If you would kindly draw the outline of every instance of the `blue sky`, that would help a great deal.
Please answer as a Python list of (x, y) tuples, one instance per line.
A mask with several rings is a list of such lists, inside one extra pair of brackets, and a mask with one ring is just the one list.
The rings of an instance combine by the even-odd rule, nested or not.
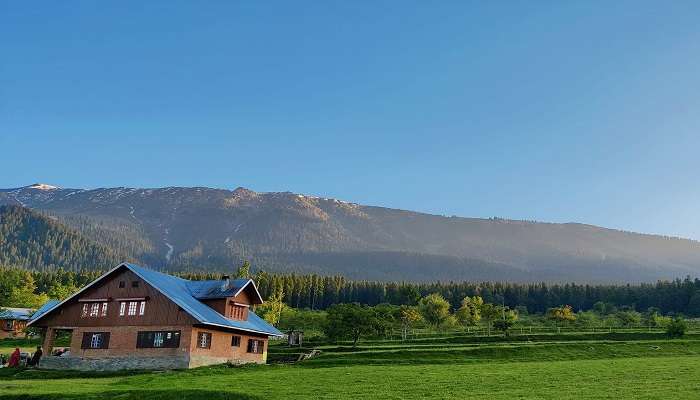
[(40, 181), (65, 187), (176, 186), (246, 187), (259, 191), (292, 191), (370, 204), (450, 215), (511, 218), (559, 222), (575, 221), (617, 228), (700, 239), (700, 31), (698, 2), (594, 1), (424, 2), (395, 1), (279, 2), (155, 2), (1, 2), (0, 7), (0, 187), (17, 187)]

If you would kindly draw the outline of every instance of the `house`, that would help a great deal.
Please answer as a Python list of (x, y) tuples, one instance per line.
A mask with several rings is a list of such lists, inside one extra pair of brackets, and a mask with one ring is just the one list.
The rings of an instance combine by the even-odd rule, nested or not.
[(26, 335), (24, 330), (33, 313), (32, 309), (24, 308), (0, 308), (0, 339), (11, 338), (24, 338)]
[(122, 263), (63, 301), (45, 305), (35, 313), (28, 325), (42, 329), (44, 337), (44, 352), (50, 355), (57, 332), (70, 332), (70, 353), (61, 357), (47, 357), (42, 360), (42, 367), (97, 370), (189, 368), (220, 363), (266, 363), (268, 338), (272, 336), (282, 336), (281, 332), (254, 313), (250, 307), (263, 302), (255, 284), (251, 279), (190, 281), (128, 263)]

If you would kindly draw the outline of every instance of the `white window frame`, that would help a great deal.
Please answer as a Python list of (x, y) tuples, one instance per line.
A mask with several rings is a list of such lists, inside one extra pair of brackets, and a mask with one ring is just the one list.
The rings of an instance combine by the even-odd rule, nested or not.
[(89, 317), (98, 317), (100, 313), (100, 303), (95, 303), (89, 303), (90, 305)]
[(137, 310), (138, 302), (134, 301), (130, 301), (128, 305), (127, 315), (130, 316), (136, 316), (137, 314)]
[(105, 317), (107, 316), (107, 312), (108, 304), (107, 302), (103, 302), (102, 305), (102, 307), (100, 315), (101, 317)]
[(158, 348), (163, 347), (164, 341), (164, 332), (155, 332), (154, 336), (153, 345), (154, 348)]
[(90, 348), (95, 349), (101, 348), (102, 342), (103, 342), (103, 338), (101, 333), (93, 333), (91, 339), (90, 344)]
[(126, 307), (126, 302), (120, 302), (119, 315), (119, 316), (123, 316), (125, 315)]
[(145, 312), (145, 307), (146, 303), (145, 301), (141, 301), (140, 303), (139, 312), (139, 316), (143, 316)]
[(210, 333), (202, 332), (202, 333), (200, 336), (200, 340), (199, 347), (202, 348), (207, 348), (209, 344), (209, 341)]
[(82, 311), (81, 313), (81, 317), (84, 318), (88, 316), (89, 314), (89, 307), (90, 309), (89, 303), (83, 303)]

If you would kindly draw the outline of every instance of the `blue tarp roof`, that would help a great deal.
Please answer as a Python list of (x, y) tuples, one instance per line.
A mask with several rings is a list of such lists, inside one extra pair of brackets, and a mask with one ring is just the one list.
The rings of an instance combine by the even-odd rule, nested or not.
[(11, 320), (29, 320), (33, 312), (31, 309), (25, 308), (0, 308), (0, 319)]
[[(272, 336), (282, 336), (281, 332), (251, 311), (249, 311), (247, 320), (233, 320), (225, 317), (210, 307), (198, 300), (197, 297), (202, 298), (221, 297), (222, 281), (191, 281), (159, 272), (130, 263), (123, 263), (109, 273), (121, 267), (126, 267), (175, 303), (202, 324), (242, 330)], [(55, 303), (51, 306), (44, 305), (31, 320), (34, 321), (62, 303)], [(238, 285), (236, 290), (231, 293), (235, 293), (243, 287), (247, 285), (250, 280), (233, 280), (233, 289)], [(214, 287), (215, 283), (218, 287), (218, 293)], [(86, 289), (84, 288), (72, 297)], [(106, 273), (102, 278), (110, 274)]]

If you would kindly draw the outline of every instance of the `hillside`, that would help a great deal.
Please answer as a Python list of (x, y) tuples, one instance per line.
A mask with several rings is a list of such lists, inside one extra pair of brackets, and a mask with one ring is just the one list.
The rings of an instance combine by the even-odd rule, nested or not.
[(85, 269), (101, 269), (116, 263), (125, 256), (118, 255), (115, 251), (86, 238), (74, 231), (40, 214), (19, 206), (0, 206), (0, 265), (7, 265), (29, 267), (39, 269), (55, 267), (74, 270)]
[(472, 280), (557, 281), (572, 280), (584, 282), (645, 281), (689, 275), (696, 276), (700, 271), (700, 243), (688, 240), (633, 233), (574, 223), (559, 224), (491, 219), (448, 217), (370, 206), (290, 193), (260, 193), (242, 188), (234, 190), (174, 187), (154, 189), (119, 188), (83, 189), (61, 189), (47, 184), (13, 189), (0, 189), (0, 204), (21, 205), (50, 214), (88, 238), (151, 266), (172, 269), (224, 269), (246, 258), (272, 271), (299, 271), (325, 273), (341, 273), (351, 278), (391, 280)]

